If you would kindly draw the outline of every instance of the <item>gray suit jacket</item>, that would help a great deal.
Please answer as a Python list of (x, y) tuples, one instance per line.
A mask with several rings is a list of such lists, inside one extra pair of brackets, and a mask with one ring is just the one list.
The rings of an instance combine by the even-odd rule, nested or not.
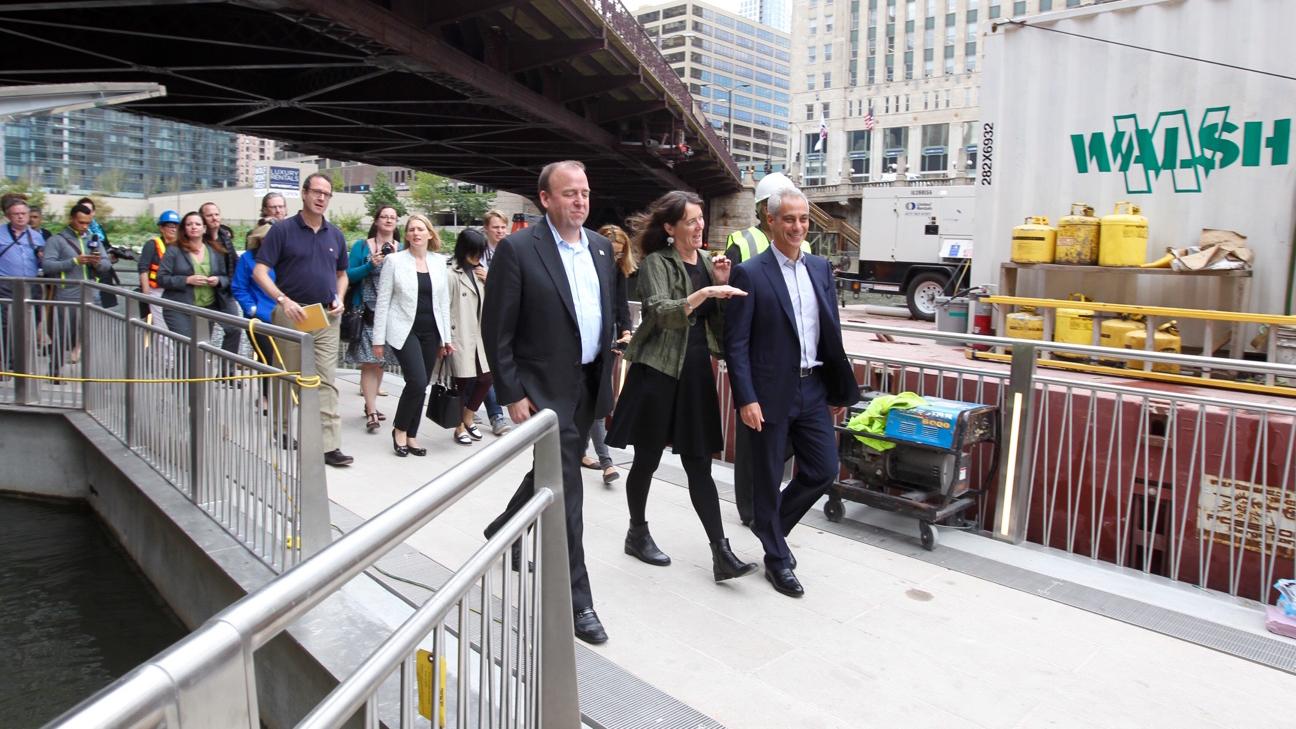
[[(75, 261), (76, 256), (96, 251), (101, 254), (100, 264), (93, 269), (100, 274), (106, 273), (112, 269), (111, 261), (104, 251), (102, 241), (93, 240), (93, 234), (87, 234), (88, 250), (83, 250), (76, 234), (70, 227), (66, 227), (46, 242), (44, 251), (43, 270), (48, 277), (69, 281), (80, 280), (94, 280), (95, 277), (87, 275), (88, 266), (80, 264)], [(80, 299), (79, 287), (65, 286), (55, 286), (55, 299), (65, 301), (74, 301)]]
[[(193, 264), (179, 243), (168, 247), (160, 265), (158, 280), (163, 290), (162, 297), (166, 299), (192, 305), (194, 301), (194, 287), (187, 283), (185, 279), (194, 274)], [(230, 278), (225, 256), (214, 250), (210, 244), (205, 244), (211, 275), (219, 278), (219, 285), (214, 289), (216, 297), (216, 310), (231, 312)]]

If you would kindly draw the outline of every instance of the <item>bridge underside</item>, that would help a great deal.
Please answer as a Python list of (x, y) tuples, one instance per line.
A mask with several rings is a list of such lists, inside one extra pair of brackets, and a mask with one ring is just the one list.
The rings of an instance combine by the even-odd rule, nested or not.
[[(688, 92), (617, 0), (443, 0), (434, 3), (421, 0), (242, 0), (222, 2), (119, 0), (66, 0), (0, 5), (0, 42), (6, 50), (0, 84), (124, 81), (152, 81), (166, 85), (167, 96), (123, 105), (125, 110), (279, 140), (304, 153), (382, 165), (407, 166), (534, 197), (538, 169), (551, 160), (571, 158), (586, 163), (599, 208), (630, 210), (671, 188), (691, 189), (709, 197), (738, 189), (738, 168), (706, 123), (695, 115)], [(682, 156), (681, 141), (693, 152)]]

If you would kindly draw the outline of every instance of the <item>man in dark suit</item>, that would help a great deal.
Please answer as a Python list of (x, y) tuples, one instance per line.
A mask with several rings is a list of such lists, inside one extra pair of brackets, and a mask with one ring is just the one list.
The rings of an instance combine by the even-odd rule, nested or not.
[[(836, 441), (828, 406), (836, 417), (843, 407), (859, 400), (859, 390), (844, 351), (831, 269), (827, 260), (799, 249), (809, 227), (808, 200), (797, 188), (789, 187), (775, 191), (768, 200), (767, 214), (772, 240), (769, 249), (733, 269), (730, 284), (749, 293), (729, 300), (726, 310), (725, 349), (731, 386), (743, 429), (757, 446), (752, 449), (753, 529), (765, 549), (765, 576), (779, 593), (799, 598), (805, 593), (793, 570), (795, 560), (786, 543), (787, 534), (824, 493), (838, 472)], [(785, 449), (790, 442), (798, 470), (787, 486), (780, 491)]]
[[(539, 198), (547, 216), (537, 224), (508, 236), (498, 245), (492, 260), (482, 318), (483, 338), (499, 401), (506, 404), (512, 421), (520, 423), (542, 408), (554, 410), (559, 420), (569, 562), (576, 637), (596, 645), (608, 639), (594, 609), (583, 549), (583, 488), (580, 461), (593, 419), (606, 416), (612, 405), (611, 373), (613, 328), (614, 256), (609, 240), (582, 226), (588, 215), (590, 191), (583, 164), (571, 160), (548, 164), (539, 176)], [(503, 513), (485, 529), (489, 538), (534, 494), (533, 472), (527, 474)]]

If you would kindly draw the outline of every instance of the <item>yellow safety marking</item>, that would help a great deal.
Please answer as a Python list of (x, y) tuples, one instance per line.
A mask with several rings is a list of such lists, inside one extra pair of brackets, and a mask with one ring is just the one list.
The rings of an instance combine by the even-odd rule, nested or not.
[[(1095, 374), (1111, 375), (1123, 378), (1140, 378), (1193, 386), (1200, 386), (1290, 397), (1296, 394), (1296, 387), (1288, 387), (1247, 382), (1242, 382), (1162, 372), (1135, 370), (1117, 367), (1051, 359), (1037, 359), (1037, 365), (1042, 367)], [(970, 353), (970, 359), (1004, 362), (1011, 362), (1011, 355), (978, 351)], [(1133, 353), (1141, 350), (1128, 350)]]
[[(1223, 320), (1230, 323), (1234, 322), (1277, 325), (1282, 326), (1296, 326), (1296, 315), (1280, 315), (1156, 306), (1113, 304), (1097, 302), (1084, 302), (1083, 308), (1088, 310), (1162, 317), (1168, 317), (1213, 320)], [(1011, 296), (991, 296), (980, 298), (981, 302), (991, 304), (1043, 307), (1050, 308), (1075, 308), (1075, 301)]]
[(421, 649), (416, 652), (415, 668), (419, 715), (432, 722), (433, 716), (433, 696), (436, 695), (437, 725), (443, 729), (446, 725), (446, 704), (447, 664), (444, 656), (439, 660), (439, 682), (434, 674), (433, 662), (435, 658), (431, 652)]

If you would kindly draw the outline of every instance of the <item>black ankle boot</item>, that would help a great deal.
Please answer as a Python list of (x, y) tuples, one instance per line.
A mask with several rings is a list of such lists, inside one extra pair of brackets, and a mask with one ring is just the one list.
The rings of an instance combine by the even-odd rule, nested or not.
[(755, 563), (743, 563), (732, 551), (727, 538), (714, 542), (710, 545), (713, 556), (713, 572), (715, 581), (718, 582), (751, 574), (757, 571), (758, 567)]
[(671, 558), (658, 548), (649, 532), (647, 523), (639, 525), (631, 524), (625, 540), (625, 553), (635, 557), (648, 564), (659, 566), (668, 566), (671, 562)]

